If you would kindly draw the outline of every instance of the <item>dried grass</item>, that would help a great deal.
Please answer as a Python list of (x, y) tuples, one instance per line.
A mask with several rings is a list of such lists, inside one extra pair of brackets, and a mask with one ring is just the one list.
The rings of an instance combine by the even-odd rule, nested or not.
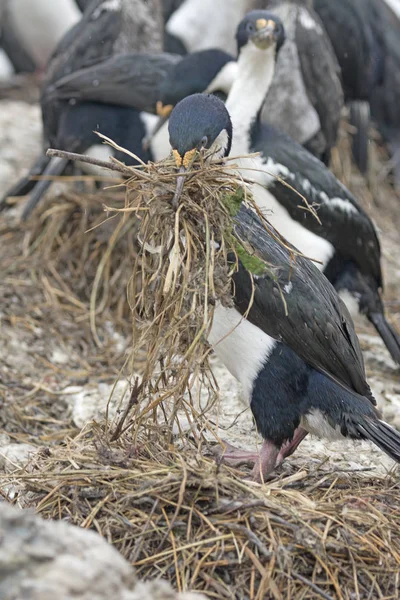
[(142, 427), (135, 445), (130, 434), (123, 434), (117, 442), (110, 443), (106, 431), (97, 426), (89, 426), (73, 440), (66, 439), (64, 446), (38, 453), (27, 468), (1, 478), (2, 485), (11, 486), (22, 506), (34, 506), (44, 518), (63, 519), (85, 528), (94, 528), (120, 551), (136, 568), (140, 578), (167, 577), (179, 591), (190, 589), (204, 592), (211, 598), (337, 599), (398, 598), (400, 566), (400, 510), (398, 504), (399, 482), (391, 477), (370, 479), (357, 473), (328, 473), (300, 471), (294, 475), (261, 486), (242, 479), (242, 474), (203, 457), (190, 439), (179, 453), (167, 443), (158, 429)]
[[(129, 168), (116, 161), (101, 164), (125, 175), (129, 179), (115, 188), (123, 192), (124, 202), (118, 206), (113, 199), (103, 207), (107, 213), (106, 224), (97, 213), (89, 222), (90, 212), (79, 207), (79, 198), (53, 205), (43, 211), (29, 241), (30, 255), (38, 256), (40, 264), (50, 265), (53, 277), (61, 287), (64, 280), (82, 278), (86, 289), (90, 273), (91, 287), (89, 318), (92, 334), (98, 347), (103, 346), (95, 322), (105, 308), (116, 310), (118, 319), (129, 319), (133, 326), (132, 352), (122, 369), (132, 374), (131, 397), (114, 429), (113, 440), (128, 426), (138, 432), (140, 422), (151, 414), (156, 423), (162, 415), (164, 427), (169, 428), (170, 438), (174, 422), (180, 428), (178, 414), (181, 410), (201, 438), (210, 425), (206, 415), (218, 398), (217, 385), (208, 366), (209, 347), (207, 341), (215, 305), (233, 306), (231, 277), (236, 268), (239, 253), (244, 265), (258, 274), (269, 269), (268, 265), (255, 256), (241, 241), (234, 237), (232, 217), (239, 209), (242, 202), (255, 206), (246, 184), (234, 170), (221, 164), (209, 164), (201, 154), (193, 159), (185, 178), (185, 185), (176, 208), (172, 203), (177, 180), (175, 165), (171, 158), (156, 164), (151, 163)], [(109, 227), (101, 245), (98, 234), (104, 226)], [(123, 313), (124, 305), (130, 307), (130, 314)], [(112, 141), (105, 138), (108, 143), (122, 151)], [(72, 297), (70, 291), (64, 290), (66, 296)], [(60, 274), (60, 264), (65, 266)]]
[[(65, 519), (80, 526), (97, 530), (135, 566), (141, 578), (166, 577), (180, 590), (191, 589), (205, 592), (210, 598), (261, 599), (346, 599), (399, 598), (400, 546), (399, 479), (389, 475), (385, 478), (361, 473), (302, 471), (259, 486), (243, 479), (243, 473), (223, 466), (204, 456), (204, 428), (212, 429), (209, 421), (178, 435), (172, 433), (171, 411), (155, 410), (161, 396), (154, 394), (155, 405), (138, 402), (137, 387), (132, 386), (130, 428), (124, 431), (123, 420), (115, 439), (115, 424), (92, 424), (77, 434), (65, 413), (58, 421), (44, 382), (34, 390), (21, 392), (20, 402), (8, 403), (7, 413), (13, 420), (14, 441), (31, 441), (38, 433), (43, 447), (24, 469), (0, 476), (0, 488), (4, 496), (21, 505), (35, 507), (44, 518)], [(58, 308), (64, 319), (85, 324), (97, 335), (97, 344), (103, 346), (103, 323), (112, 317), (127, 337), (131, 332), (131, 313), (126, 303), (127, 290), (140, 319), (144, 305), (133, 303), (132, 296), (145, 293), (143, 285), (132, 291), (134, 265), (138, 258), (137, 235), (141, 225), (135, 217), (141, 205), (137, 190), (127, 194), (122, 188), (95, 195), (68, 195), (54, 205), (48, 204), (38, 212), (36, 225), (26, 232), (23, 257), (11, 256), (5, 272), (14, 287), (32, 285), (45, 295), (48, 305)], [(198, 404), (185, 395), (188, 421), (198, 417)], [(103, 354), (104, 365), (111, 373), (115, 366), (115, 356)], [(156, 248), (160, 242), (139, 232), (139, 239)], [(205, 328), (203, 317), (192, 329), (192, 339), (196, 338), (196, 327)], [(122, 210), (105, 215), (103, 205)], [(81, 363), (85, 373), (94, 372), (92, 364)], [(32, 318), (29, 300), (24, 309), (26, 319)], [(203, 286), (198, 303), (203, 307), (206, 298)], [(104, 352), (99, 348), (88, 342), (91, 352)], [(168, 272), (170, 263), (167, 259), (160, 267)], [(151, 251), (145, 262), (153, 269)], [(174, 187), (173, 176), (164, 185)], [(6, 233), (9, 244), (15, 234)], [(167, 211), (166, 220), (176, 218)], [(170, 245), (168, 236), (161, 243)]]

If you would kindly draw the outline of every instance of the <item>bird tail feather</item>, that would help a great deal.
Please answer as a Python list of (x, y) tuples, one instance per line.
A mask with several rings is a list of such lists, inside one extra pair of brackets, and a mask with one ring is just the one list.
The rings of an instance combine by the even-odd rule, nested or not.
[(350, 110), (350, 123), (356, 130), (353, 136), (352, 147), (352, 151), (354, 159), (361, 173), (366, 174), (368, 170), (368, 157), (370, 114), (370, 107), (368, 101), (352, 101), (349, 106)]
[(400, 463), (400, 433), (395, 429), (384, 421), (377, 419), (372, 419), (367, 417), (363, 417), (354, 424), (358, 432), (362, 438), (370, 440), (394, 460)]
[(400, 364), (400, 336), (395, 330), (388, 322), (385, 317), (383, 313), (372, 313), (367, 315), (369, 319), (375, 327), (382, 339), (390, 353), (394, 361), (398, 364)]
[[(51, 185), (53, 181), (43, 179), (37, 183), (29, 197), (29, 199), (25, 207), (21, 219), (26, 220), (37, 205), (43, 195)], [(43, 176), (54, 176), (61, 175), (64, 171), (69, 161), (63, 158), (53, 157), (50, 160), (43, 172)]]

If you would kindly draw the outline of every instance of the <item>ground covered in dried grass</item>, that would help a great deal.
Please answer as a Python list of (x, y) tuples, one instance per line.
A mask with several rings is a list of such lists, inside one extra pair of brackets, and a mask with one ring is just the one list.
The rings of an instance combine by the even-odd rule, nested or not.
[[(81, 195), (71, 191), (56, 198), (54, 190), (36, 220), (21, 228), (16, 221), (17, 210), (0, 219), (0, 242), (2, 249), (0, 361), (0, 489), (3, 497), (22, 506), (33, 506), (46, 518), (64, 518), (83, 527), (96, 529), (133, 564), (142, 578), (164, 576), (177, 588), (204, 591), (210, 598), (344, 598), (399, 598), (400, 534), (399, 479), (391, 461), (367, 444), (330, 444), (306, 439), (294, 457), (287, 460), (273, 481), (260, 486), (243, 479), (243, 472), (218, 465), (209, 454), (209, 445), (195, 436), (185, 418), (171, 445), (153, 411), (135, 432), (131, 429), (112, 442), (115, 426), (131, 396), (131, 388), (122, 370), (132, 334), (124, 297), (130, 271), (127, 257), (134, 241), (129, 235), (121, 240), (121, 246), (106, 265), (94, 306), (93, 288), (99, 263), (106, 251), (114, 222), (108, 221), (88, 235), (84, 232), (105, 218), (101, 205), (119, 201), (115, 193)], [(384, 162), (377, 160), (371, 195), (356, 174), (350, 174), (343, 152), (335, 157), (335, 168), (348, 178), (382, 230), (387, 293), (384, 298), (393, 322), (400, 326), (399, 213), (397, 199), (385, 183)], [(400, 427), (400, 374), (372, 330), (360, 323), (361, 338), (369, 379), (387, 420)], [(238, 386), (220, 365), (214, 362), (214, 371), (221, 390), (221, 403), (209, 416), (219, 435), (237, 446), (253, 448), (257, 436), (248, 410), (242, 402)], [(12, 131), (9, 143), (22, 142), (23, 122), (20, 137)], [(2, 188), (7, 187), (13, 166), (11, 159)], [(108, 404), (108, 422), (103, 421)], [(57, 210), (62, 219), (52, 218)]]

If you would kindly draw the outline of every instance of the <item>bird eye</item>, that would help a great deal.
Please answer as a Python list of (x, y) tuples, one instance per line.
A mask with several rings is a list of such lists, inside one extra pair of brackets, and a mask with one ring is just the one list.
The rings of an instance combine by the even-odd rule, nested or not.
[(246, 26), (246, 28), (249, 33), (253, 33), (255, 31), (255, 27), (253, 23), (252, 22), (248, 22)]
[(207, 136), (203, 136), (202, 140), (201, 138), (200, 147), (202, 147), (203, 148), (207, 146), (208, 142), (208, 138)]

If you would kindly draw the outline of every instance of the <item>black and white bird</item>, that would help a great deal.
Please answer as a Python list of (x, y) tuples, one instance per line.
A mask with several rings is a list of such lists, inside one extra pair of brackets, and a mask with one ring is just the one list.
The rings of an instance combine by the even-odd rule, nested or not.
[[(234, 218), (234, 230), (238, 238), (251, 245), (255, 253), (269, 265), (269, 271), (263, 276), (253, 276), (240, 264), (233, 278), (232, 290), (235, 307), (230, 309), (217, 304), (208, 341), (227, 368), (241, 383), (246, 394), (258, 429), (264, 441), (259, 455), (229, 448), (223, 459), (232, 464), (251, 461), (255, 464), (252, 477), (259, 481), (268, 476), (283, 459), (293, 452), (308, 432), (327, 438), (369, 439), (396, 461), (400, 463), (400, 434), (380, 419), (371, 390), (366, 380), (362, 355), (350, 315), (331, 284), (309, 259), (298, 256), (294, 261), (289, 248), (276, 241), (277, 233), (272, 227), (264, 226), (254, 212), (243, 206)], [(224, 105), (216, 96), (196, 94), (181, 101), (173, 110), (169, 122), (170, 143), (179, 173), (175, 201), (179, 201), (179, 193), (185, 181), (185, 167), (196, 152), (204, 152), (209, 160), (220, 160), (229, 155), (232, 142), (232, 122)], [(276, 39), (269, 19), (257, 30), (260, 43), (276, 46)]]
[(161, 82), (159, 88), (159, 98), (156, 104), (156, 111), (159, 117), (152, 128), (150, 134), (145, 141), (145, 149), (151, 145), (155, 159), (160, 160), (165, 157), (169, 150), (166, 151), (165, 142), (169, 138), (166, 124), (172, 110), (177, 103), (184, 98), (195, 93), (213, 93), (225, 101), (229, 93), (237, 72), (237, 64), (233, 56), (219, 49), (210, 49), (192, 53), (184, 57), (172, 67)]
[[(81, 21), (66, 34), (59, 44), (49, 64), (41, 97), (44, 138), (43, 151), (26, 176), (11, 188), (0, 201), (0, 211), (8, 206), (7, 197), (29, 195), (22, 217), (27, 218), (51, 184), (51, 177), (64, 174), (69, 165), (67, 160), (58, 158), (47, 158), (46, 151), (49, 146), (72, 152), (86, 153), (104, 158), (115, 152), (105, 147), (93, 131), (99, 131), (144, 160), (151, 158), (150, 154), (141, 148), (141, 142), (148, 132), (145, 119), (140, 113), (141, 106), (137, 106), (141, 101), (143, 105), (148, 102), (149, 88), (157, 88), (161, 77), (165, 77), (165, 70), (174, 64), (174, 58), (167, 55), (139, 53), (134, 53), (134, 65), (121, 53), (138, 48), (139, 41), (144, 39), (143, 51), (157, 48), (157, 35), (151, 36), (152, 21), (150, 4), (127, 0), (93, 0), (86, 9)], [(78, 99), (72, 95), (57, 94), (57, 80), (72, 77), (76, 68), (80, 76), (86, 66), (111, 55), (108, 61), (101, 62), (102, 80), (97, 79), (99, 73), (91, 72), (85, 79), (89, 87), (100, 88), (96, 83), (102, 82), (103, 101), (84, 96)], [(124, 79), (127, 65), (132, 89), (130, 106), (120, 105), (118, 94), (121, 90), (107, 77), (114, 54), (118, 55), (119, 76)], [(31, 176), (46, 176), (45, 180), (37, 182)], [(107, 98), (107, 90), (113, 87), (114, 95)], [(133, 162), (125, 155), (123, 161)], [(162, 45), (161, 32), (158, 41)], [(155, 91), (154, 99), (160, 95)]]
[[(338, 63), (330, 41), (317, 15), (309, 5), (309, 0), (270, 0), (274, 14), (281, 18), (286, 30), (286, 38), (278, 58), (275, 77), (267, 96), (265, 107), (261, 114), (261, 120), (272, 124), (289, 135), (328, 164), (331, 148), (336, 144), (341, 110), (343, 106), (343, 94)], [(221, 0), (217, 3), (205, 0), (186, 0), (172, 16), (167, 24), (167, 29), (183, 40), (191, 52), (212, 48), (218, 48), (231, 53), (235, 53), (234, 38), (237, 25), (251, 8), (264, 8), (268, 1), (246, 0)]]
[[(301, 146), (271, 126), (261, 124), (259, 114), (265, 97), (274, 75), (277, 50), (282, 43), (283, 33), (282, 24), (278, 18), (265, 11), (256, 11), (248, 14), (238, 27), (237, 38), (239, 49), (238, 72), (226, 104), (232, 120), (234, 132), (232, 150), (232, 156), (242, 156), (256, 152), (261, 153), (256, 157), (239, 159), (237, 163), (242, 174), (254, 182), (253, 193), (259, 208), (266, 212), (273, 226), (305, 255), (319, 261), (318, 266), (342, 295), (349, 308), (366, 315), (375, 327), (395, 361), (400, 364), (400, 337), (385, 318), (381, 295), (383, 285), (380, 261), (380, 246), (376, 230), (371, 220), (358, 204), (354, 197), (321, 162)], [(275, 43), (268, 46), (259, 43), (259, 30), (264, 28), (266, 23), (275, 31)], [(307, 199), (316, 211), (319, 221), (307, 209), (299, 194)]]

